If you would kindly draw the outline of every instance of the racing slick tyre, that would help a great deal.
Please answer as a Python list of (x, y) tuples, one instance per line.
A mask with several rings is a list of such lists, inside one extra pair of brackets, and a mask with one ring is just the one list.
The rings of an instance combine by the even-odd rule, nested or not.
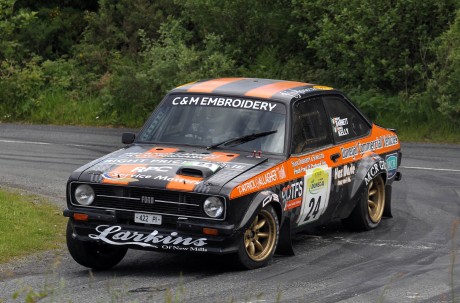
[(381, 175), (379, 175), (369, 182), (368, 186), (364, 190), (360, 199), (360, 200), (348, 218), (343, 219), (342, 222), (345, 227), (352, 230), (363, 231), (374, 229), (379, 225), (385, 208), (385, 184)]
[(279, 234), (279, 223), (278, 218), (272, 206), (268, 205), (261, 209), (250, 226), (246, 229), (240, 242), (237, 254), (238, 263), (247, 269), (253, 269), (266, 266), (270, 261), (275, 251), (277, 245)]
[(100, 270), (110, 269), (121, 261), (125, 255), (128, 249), (123, 247), (114, 247), (109, 245), (77, 240), (72, 235), (73, 232), (70, 220), (67, 225), (66, 236), (67, 246), (70, 253), (74, 260), (81, 265), (90, 268)]

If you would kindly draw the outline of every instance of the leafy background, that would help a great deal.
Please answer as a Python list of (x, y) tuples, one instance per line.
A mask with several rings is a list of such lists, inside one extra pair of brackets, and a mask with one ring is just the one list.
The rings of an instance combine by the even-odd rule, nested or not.
[(105, 125), (139, 127), (168, 90), (178, 85), (197, 80), (215, 77), (240, 76), (295, 80), (333, 86), (344, 91), (375, 121), (385, 126), (398, 128), (404, 140), (460, 142), (460, 2), (452, 0), (402, 0), (382, 1), (360, 0), (341, 1), (321, 0), (290, 0), (268, 1), (245, 0), (223, 1), (199, 0), (102, 0), (96, 1), (74, 0), (0, 0), (0, 121), (85, 125)]

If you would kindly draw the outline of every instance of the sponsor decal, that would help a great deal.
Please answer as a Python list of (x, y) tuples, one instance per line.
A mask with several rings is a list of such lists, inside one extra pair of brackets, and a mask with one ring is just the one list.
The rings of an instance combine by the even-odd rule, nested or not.
[[(159, 244), (161, 248), (166, 249), (162, 246), (166, 245), (172, 248), (168, 249), (174, 249), (171, 247), (178, 247), (183, 246), (191, 248), (200, 248), (207, 245), (207, 238), (196, 238), (196, 239), (189, 237), (183, 238), (176, 232), (172, 232), (168, 235), (162, 235), (156, 230), (154, 230), (149, 234), (142, 233), (123, 230), (121, 226), (100, 225), (95, 228), (96, 233), (87, 235), (93, 240), (100, 240), (108, 244), (115, 245), (135, 245), (148, 248), (159, 248)], [(198, 250), (202, 252), (207, 250)]]
[(286, 174), (285, 170), (284, 165), (281, 165), (281, 167), (276, 169), (277, 171), (278, 177), (279, 179), (283, 179), (286, 178)]
[(383, 146), (386, 147), (397, 145), (399, 143), (398, 138), (396, 135), (387, 135), (383, 136)]
[(152, 178), (152, 175), (143, 172), (142, 169), (145, 167), (140, 165), (136, 164), (134, 165), (128, 165), (118, 166), (109, 171), (102, 174), (101, 177), (103, 183), (113, 184), (126, 185), (129, 183), (138, 181), (141, 179), (148, 179)]
[(346, 127), (348, 124), (348, 118), (333, 117), (335, 118), (331, 118), (331, 120), (333, 128), (334, 133), (337, 133), (339, 137), (341, 137), (349, 134), (349, 132), (348, 127)]
[(265, 191), (261, 193), (264, 194), (268, 194), (268, 195), (262, 202), (262, 207), (264, 207), (269, 203), (273, 201), (279, 202), (279, 196), (270, 192)]
[(322, 154), (316, 154), (304, 157), (297, 160), (291, 162), (291, 164), (294, 169), (294, 174), (303, 174), (307, 172), (307, 170), (317, 167), (320, 167), (326, 165), (326, 162), (321, 160), (324, 159), (324, 154), (320, 153)]
[(151, 172), (168, 172), (173, 168), (170, 166), (153, 166), (127, 165), (124, 166), (120, 166), (108, 172), (102, 174), (103, 181), (104, 183), (121, 184), (125, 184), (138, 181), (141, 179), (148, 179), (152, 178)]
[(104, 182), (108, 183), (121, 184), (135, 182), (139, 181), (139, 179), (144, 179), (151, 178), (151, 176), (149, 175), (133, 174), (119, 174), (115, 172), (108, 172), (110, 173), (106, 173), (102, 174), (102, 179), (103, 177)]
[(167, 172), (174, 168), (170, 166), (138, 166), (140, 167), (136, 167), (130, 171), (133, 173), (139, 173), (152, 172), (150, 171), (157, 172)]
[[(252, 165), (250, 164), (231, 162), (227, 163), (217, 162), (213, 163), (185, 160), (176, 159), (150, 158), (124, 158), (125, 155), (123, 155), (119, 158), (110, 158), (103, 161), (103, 164), (115, 164), (119, 165), (130, 164), (142, 164), (146, 165), (150, 164), (154, 164), (158, 166), (163, 165), (173, 165), (177, 166), (186, 165), (193, 165), (205, 167), (209, 168), (212, 170), (222, 167), (227, 169), (240, 171), (248, 169)], [(209, 154), (206, 156), (210, 156)]]
[(212, 106), (216, 107), (239, 108), (268, 111), (273, 111), (278, 105), (277, 103), (265, 101), (255, 100), (236, 98), (225, 97), (199, 96), (176, 96), (171, 101), (172, 106)]
[(193, 166), (207, 168), (211, 170), (212, 172), (216, 172), (221, 166), (217, 164), (213, 163), (205, 162), (192, 161), (188, 161), (181, 164), (184, 166)]
[(393, 178), (396, 174), (397, 170), (398, 154), (396, 153), (394, 153), (386, 156), (385, 161), (387, 169), (387, 174), (388, 174), (387, 178), (389, 179)]
[(338, 167), (334, 169), (334, 176), (335, 184), (339, 186), (342, 185), (346, 184), (351, 182), (353, 174), (354, 176), (356, 169), (354, 162), (343, 166), (342, 167)]
[(175, 177), (171, 177), (159, 175), (154, 178), (154, 180), (160, 180), (170, 182), (175, 182), (179, 183), (196, 185), (202, 182), (200, 178), (193, 178), (189, 177), (185, 178), (179, 177), (176, 175)]
[(294, 182), (291, 183), (284, 187), (281, 191), (281, 196), (285, 210), (288, 210), (299, 207), (302, 205), (302, 199), (304, 192), (304, 179), (302, 178), (303, 179), (298, 179)]
[(383, 172), (386, 170), (386, 166), (385, 161), (381, 160), (377, 163), (374, 163), (370, 168), (367, 173), (364, 179), (365, 181), (366, 187), (374, 178), (374, 177)]
[(243, 194), (250, 191), (254, 191), (267, 187), (267, 185), (275, 182), (279, 180), (278, 172), (281, 171), (279, 167), (276, 168), (271, 170), (253, 178), (253, 179), (242, 184), (237, 187), (240, 194)]
[(345, 148), (341, 148), (341, 156), (343, 159), (352, 158), (354, 159), (357, 154), (358, 156), (358, 146), (356, 145), (351, 147)]
[(360, 154), (362, 155), (367, 152), (372, 152), (384, 148), (396, 145), (399, 143), (398, 139), (396, 135), (385, 135), (376, 138), (375, 140), (364, 142), (358, 142), (353, 146), (346, 148), (341, 148), (341, 155), (343, 159), (352, 158), (354, 159), (356, 155)]
[(301, 212), (297, 221), (298, 225), (302, 225), (308, 223), (318, 220), (320, 216), (324, 213), (328, 206), (330, 182), (331, 182), (331, 168), (325, 166), (323, 167), (319, 167), (308, 171), (304, 178), (304, 180), (307, 189), (302, 201)]

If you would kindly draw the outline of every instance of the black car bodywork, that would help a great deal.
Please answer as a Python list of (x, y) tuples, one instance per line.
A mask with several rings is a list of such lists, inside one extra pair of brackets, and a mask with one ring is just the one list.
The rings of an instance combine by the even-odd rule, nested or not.
[(383, 216), (391, 216), (391, 190), (393, 181), (402, 178), (398, 170), (401, 160), (400, 145), (395, 132), (378, 126), (368, 121), (342, 93), (327, 87), (298, 82), (262, 79), (224, 78), (192, 83), (172, 90), (157, 108), (138, 135), (124, 133), (123, 138), (126, 147), (81, 167), (70, 176), (67, 186), (67, 209), (63, 214), (69, 218), (67, 237), (69, 251), (76, 261), (85, 266), (95, 268), (111, 268), (123, 258), (127, 248), (206, 253), (234, 253), (245, 267), (254, 268), (266, 265), (276, 251), (292, 255), (291, 234), (307, 227), (326, 223), (340, 218), (348, 228), (363, 230), (375, 228)]

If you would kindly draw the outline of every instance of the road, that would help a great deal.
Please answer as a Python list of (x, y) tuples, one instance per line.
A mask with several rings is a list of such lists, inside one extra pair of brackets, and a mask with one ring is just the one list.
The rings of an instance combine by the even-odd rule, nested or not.
[[(130, 250), (124, 260), (112, 270), (91, 272), (75, 263), (65, 249), (35, 255), (28, 258), (0, 266), (0, 302), (24, 302), (27, 295), (43, 293), (45, 297), (40, 302), (291, 302), (455, 302), (460, 302), (460, 228), (458, 224), (460, 219), (460, 145), (446, 145), (403, 143), (402, 181), (395, 184), (393, 191), (393, 218), (384, 220), (379, 228), (370, 232), (356, 233), (345, 231), (338, 222), (296, 236), (294, 247), (297, 255), (291, 257), (275, 256), (273, 263), (265, 268), (249, 271), (235, 270), (226, 259), (214, 256), (200, 256), (178, 255)], [(79, 166), (97, 157), (122, 146), (120, 140), (123, 129), (112, 129), (0, 124), (0, 185), (24, 189), (50, 197), (59, 207), (64, 208), (65, 184), (70, 173)], [(19, 298), (13, 299), (15, 292)]]

